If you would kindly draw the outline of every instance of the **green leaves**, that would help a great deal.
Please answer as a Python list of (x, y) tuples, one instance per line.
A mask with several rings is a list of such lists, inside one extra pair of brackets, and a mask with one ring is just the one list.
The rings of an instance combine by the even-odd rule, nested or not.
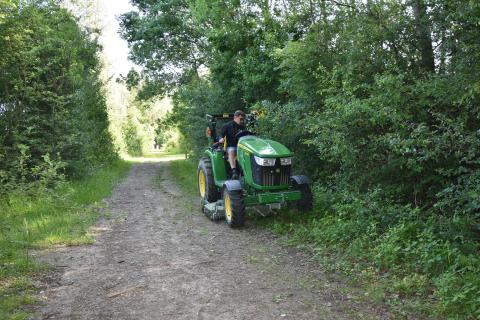
[(144, 78), (151, 83), (155, 83), (156, 94), (163, 95), (167, 90), (172, 90), (174, 85), (186, 82), (197, 75), (199, 68), (203, 65), (206, 53), (202, 51), (204, 40), (202, 29), (196, 26), (189, 8), (189, 1), (181, 0), (165, 0), (154, 2), (136, 0), (131, 3), (137, 5), (141, 12), (131, 12), (121, 15), (120, 20), (123, 38), (129, 42), (132, 60), (138, 64), (144, 67)]
[(0, 115), (0, 170), (4, 179), (12, 183), (42, 183), (47, 187), (51, 187), (66, 174), (70, 177), (81, 177), (99, 164), (114, 158), (115, 154), (107, 128), (108, 124), (105, 100), (99, 76), (99, 66), (97, 58), (98, 45), (80, 27), (71, 13), (52, 2), (34, 2), (26, 3), (15, 10), (6, 10), (0, 29)]

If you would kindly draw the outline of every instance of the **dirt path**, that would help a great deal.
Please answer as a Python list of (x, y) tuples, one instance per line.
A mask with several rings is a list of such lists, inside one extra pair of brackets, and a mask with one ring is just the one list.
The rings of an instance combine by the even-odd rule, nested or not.
[(136, 164), (108, 201), (111, 217), (97, 225), (98, 235), (94, 245), (59, 249), (42, 255), (41, 259), (55, 266), (57, 271), (45, 284), (42, 294), (45, 304), (37, 310), (35, 319), (254, 319), (388, 319), (383, 312), (356, 302), (351, 292), (336, 282), (329, 282), (321, 272), (318, 265), (300, 252), (282, 247), (272, 236), (250, 224), (240, 230), (232, 230), (223, 223), (213, 223), (198, 211), (196, 195), (185, 195), (177, 186), (171, 176), (168, 162)]

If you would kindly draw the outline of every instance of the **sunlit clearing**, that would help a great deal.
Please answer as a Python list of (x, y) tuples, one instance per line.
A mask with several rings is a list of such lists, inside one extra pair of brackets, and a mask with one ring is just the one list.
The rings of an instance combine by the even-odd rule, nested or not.
[(165, 154), (164, 152), (160, 151), (154, 151), (152, 152), (144, 155), (140, 157), (134, 157), (127, 155), (123, 155), (122, 158), (127, 161), (135, 162), (140, 163), (145, 163), (149, 162), (153, 163), (160, 162), (167, 162), (177, 160), (185, 159), (185, 154)]

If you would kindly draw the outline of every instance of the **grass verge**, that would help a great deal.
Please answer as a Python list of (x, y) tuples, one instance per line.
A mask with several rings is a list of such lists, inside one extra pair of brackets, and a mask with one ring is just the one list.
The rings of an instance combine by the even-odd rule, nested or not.
[(47, 190), (31, 192), (18, 191), (10, 196), (9, 203), (0, 203), (0, 319), (25, 319), (30, 315), (20, 307), (36, 302), (33, 297), (34, 289), (31, 284), (31, 278), (47, 268), (35, 262), (29, 253), (33, 249), (42, 249), (61, 244), (66, 245), (77, 245), (91, 243), (93, 239), (88, 233), (88, 229), (98, 218), (102, 204), (101, 200), (111, 194), (114, 186), (128, 171), (131, 163), (119, 160), (107, 167), (100, 169), (93, 175), (83, 180), (65, 183), (60, 187), (52, 191)]
[(190, 159), (182, 160), (171, 161), (170, 163), (172, 175), (176, 178), (178, 183), (184, 190), (190, 194), (197, 194), (198, 192), (197, 188), (196, 173), (198, 162)]

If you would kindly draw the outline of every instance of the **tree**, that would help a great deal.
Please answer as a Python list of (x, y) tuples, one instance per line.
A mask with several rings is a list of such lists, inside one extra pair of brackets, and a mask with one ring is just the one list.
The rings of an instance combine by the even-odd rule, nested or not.
[(165, 0), (154, 2), (135, 0), (131, 3), (137, 6), (139, 10), (124, 14), (121, 18), (122, 36), (129, 42), (131, 50), (131, 57), (134, 62), (144, 67), (145, 88), (149, 88), (153, 95), (161, 95), (170, 90), (176, 85), (187, 82), (194, 77), (198, 77), (199, 69), (203, 66), (205, 57), (203, 49), (205, 40), (201, 30), (196, 26), (189, 9), (189, 1), (181, 0)]
[[(83, 31), (71, 13), (50, 1), (34, 1), (25, 3), (13, 10), (6, 10), (0, 23), (0, 99), (1, 112), (0, 117), (0, 170), (5, 179), (15, 182), (19, 179), (35, 180), (36, 176), (31, 172), (32, 168), (42, 165), (46, 155), (53, 161), (60, 161), (65, 164), (65, 172), (72, 177), (82, 176), (100, 164), (116, 157), (108, 130), (108, 120), (106, 112), (105, 98), (99, 76), (99, 66), (97, 58), (99, 47), (89, 34)], [(19, 167), (20, 162), (24, 163), (24, 171), (20, 172)], [(25, 175), (25, 170), (31, 173)]]

